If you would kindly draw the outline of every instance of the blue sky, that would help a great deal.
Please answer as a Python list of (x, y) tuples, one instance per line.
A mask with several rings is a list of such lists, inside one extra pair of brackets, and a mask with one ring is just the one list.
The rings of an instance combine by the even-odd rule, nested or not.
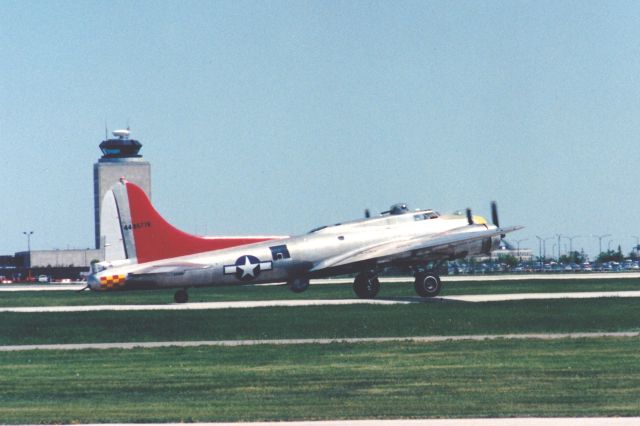
[[(132, 136), (143, 143), (142, 155), (152, 164), (153, 200), (159, 211), (180, 229), (201, 234), (298, 234), (320, 225), (360, 217), (366, 207), (377, 213), (396, 202), (448, 212), (471, 206), (476, 214), (489, 215), (489, 201), (498, 200), (502, 225), (521, 224), (527, 227), (510, 238), (538, 251), (536, 236), (611, 234), (602, 244), (630, 250), (640, 232), (637, 222), (640, 203), (636, 188), (640, 113), (640, 4), (636, 2), (542, 1), (223, 1), (49, 2), (0, 0), (0, 187), (3, 205), (0, 215), (0, 255), (27, 249), (23, 230), (33, 230), (32, 247), (37, 249), (90, 247), (93, 241), (93, 200), (92, 171), (106, 123), (111, 130), (131, 125)], [(596, 254), (596, 238), (574, 238), (573, 246)]]

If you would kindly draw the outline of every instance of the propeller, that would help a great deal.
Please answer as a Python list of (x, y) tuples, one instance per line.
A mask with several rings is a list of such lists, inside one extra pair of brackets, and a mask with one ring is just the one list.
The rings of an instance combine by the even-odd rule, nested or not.
[(494, 201), (491, 202), (491, 207), (492, 221), (494, 225), (498, 228), (500, 227), (499, 224), (498, 214), (497, 207), (497, 203)]
[(472, 209), (468, 208), (466, 210), (466, 214), (467, 220), (469, 225), (473, 225), (474, 223), (471, 210)]
[(371, 216), (370, 210), (367, 207), (364, 212), (365, 218), (370, 218)]
[[(492, 200), (491, 205), (492, 223), (498, 228), (500, 228), (497, 208), (497, 204), (494, 200), (493, 202)], [(502, 240), (503, 239), (505, 238), (505, 234), (501, 234), (500, 236)]]

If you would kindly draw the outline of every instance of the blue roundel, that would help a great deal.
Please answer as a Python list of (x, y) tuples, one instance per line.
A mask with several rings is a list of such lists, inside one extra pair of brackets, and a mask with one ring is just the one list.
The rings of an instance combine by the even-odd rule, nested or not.
[(249, 255), (245, 255), (238, 258), (235, 263), (236, 268), (236, 272), (235, 274), (238, 279), (244, 281), (249, 281), (259, 276), (260, 272), (260, 260), (254, 256)]

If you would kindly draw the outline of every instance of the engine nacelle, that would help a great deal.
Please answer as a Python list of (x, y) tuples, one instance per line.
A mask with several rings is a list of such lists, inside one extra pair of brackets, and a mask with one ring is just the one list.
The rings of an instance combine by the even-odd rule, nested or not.
[(462, 244), (456, 246), (450, 257), (451, 260), (468, 256), (486, 254), (490, 254), (494, 250), (498, 248), (501, 240), (499, 236), (498, 236), (472, 241)]

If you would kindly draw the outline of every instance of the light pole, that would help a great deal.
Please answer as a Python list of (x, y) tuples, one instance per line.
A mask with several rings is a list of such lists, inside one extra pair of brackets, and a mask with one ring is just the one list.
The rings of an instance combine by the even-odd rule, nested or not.
[(560, 259), (561, 245), (561, 238), (562, 238), (561, 234), (556, 234), (557, 239), (558, 241), (557, 245), (558, 249), (558, 255), (557, 260), (558, 258), (558, 263), (560, 263)]
[(592, 237), (594, 237), (598, 239), (599, 241), (599, 252), (597, 256), (599, 256), (602, 252), (602, 239), (608, 237), (612, 235), (610, 234), (605, 234), (601, 235), (592, 235)]
[(542, 250), (543, 238), (539, 236), (536, 236), (539, 242), (539, 259), (542, 265), (543, 260), (542, 259)]
[(564, 236), (564, 238), (568, 239), (570, 243), (569, 250), (569, 256), (571, 256), (573, 252), (573, 239), (577, 238), (581, 238), (583, 236), (577, 235), (573, 236)]
[[(546, 241), (549, 240), (553, 240), (556, 238), (554, 237), (546, 237), (548, 238), (544, 238), (543, 246), (544, 254), (545, 259), (546, 257)], [(553, 256), (553, 251), (556, 250), (552, 248), (552, 254)]]
[(528, 238), (524, 238), (526, 239), (521, 239), (516, 241), (517, 245), (517, 252), (519, 260), (522, 261), (521, 255), (520, 252), (520, 243), (528, 240)]
[(34, 232), (35, 231), (23, 231), (23, 234), (26, 235), (27, 239), (28, 247), (28, 276), (29, 280), (31, 277), (31, 273), (30, 269), (31, 265), (31, 250), (30, 239), (32, 234), (33, 236)]

